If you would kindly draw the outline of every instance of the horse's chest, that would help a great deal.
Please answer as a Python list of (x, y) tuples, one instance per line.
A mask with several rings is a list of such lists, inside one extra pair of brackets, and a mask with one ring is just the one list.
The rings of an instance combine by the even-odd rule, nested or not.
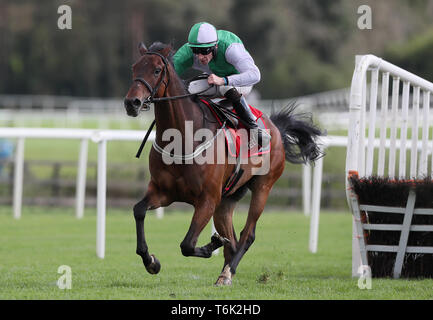
[(189, 170), (185, 167), (181, 170), (175, 170), (178, 168), (167, 168), (160, 170), (156, 172), (151, 172), (152, 178), (156, 182), (160, 189), (177, 200), (187, 200), (192, 197), (196, 197), (203, 191), (204, 177), (200, 173), (193, 170)]

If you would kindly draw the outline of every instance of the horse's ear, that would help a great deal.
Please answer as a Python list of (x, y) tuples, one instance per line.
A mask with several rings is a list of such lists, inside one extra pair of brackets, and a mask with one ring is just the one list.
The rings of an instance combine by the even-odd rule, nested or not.
[(143, 42), (140, 42), (140, 43), (138, 47), (140, 54), (143, 55), (148, 51), (147, 48)]
[(173, 49), (171, 45), (169, 45), (165, 47), (161, 52), (161, 54), (167, 58), (168, 58), (171, 53)]

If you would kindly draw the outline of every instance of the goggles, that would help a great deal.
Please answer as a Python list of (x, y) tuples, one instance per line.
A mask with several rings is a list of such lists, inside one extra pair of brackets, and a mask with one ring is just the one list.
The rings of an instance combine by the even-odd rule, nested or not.
[(198, 54), (207, 55), (213, 51), (214, 47), (191, 47), (193, 54)]

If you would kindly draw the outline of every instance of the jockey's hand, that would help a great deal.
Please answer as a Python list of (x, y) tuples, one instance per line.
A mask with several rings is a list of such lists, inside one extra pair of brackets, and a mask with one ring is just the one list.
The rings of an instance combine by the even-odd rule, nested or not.
[(207, 78), (209, 86), (210, 85), (213, 84), (219, 86), (221, 86), (225, 84), (225, 82), (223, 78), (219, 77), (214, 74), (212, 74)]

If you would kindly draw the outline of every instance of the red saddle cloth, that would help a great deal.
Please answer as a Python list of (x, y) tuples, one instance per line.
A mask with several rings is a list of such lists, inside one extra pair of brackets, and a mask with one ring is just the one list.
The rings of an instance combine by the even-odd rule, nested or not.
[[(238, 158), (236, 157), (242, 156), (242, 158), (261, 155), (270, 152), (271, 148), (270, 144), (264, 148), (260, 146), (256, 145), (250, 146), (249, 142), (249, 134), (244, 134), (249, 132), (245, 128), (245, 127), (240, 120), (236, 129), (227, 127), (224, 130), (228, 152), (230, 156)], [(263, 112), (255, 108), (250, 105), (250, 109), (256, 118), (256, 122), (259, 128), (264, 129), (268, 129), (263, 119)], [(220, 118), (217, 113), (213, 111), (212, 106), (206, 100), (200, 99), (204, 104), (208, 106), (221, 126), (223, 125), (223, 121)], [(242, 150), (248, 150), (248, 152), (241, 152), (241, 145), (248, 146)], [(233, 109), (233, 113), (237, 112)]]

